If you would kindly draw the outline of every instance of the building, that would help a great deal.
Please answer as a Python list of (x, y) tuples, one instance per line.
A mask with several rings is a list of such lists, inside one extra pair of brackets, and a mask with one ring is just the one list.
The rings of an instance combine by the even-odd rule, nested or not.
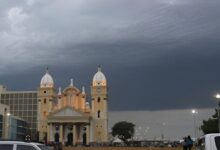
[(29, 134), (27, 128), (28, 130), (28, 125), (26, 121), (20, 118), (10, 115), (7, 117), (9, 117), (8, 122), (8, 139), (17, 140), (25, 140), (25, 137), (29, 135), (27, 134)]
[(20, 118), (16, 117), (12, 115), (11, 115), (10, 111), (9, 106), (2, 104), (0, 104), (0, 139), (5, 139), (20, 140), (24, 140), (26, 135), (27, 135), (27, 122)]
[(9, 105), (12, 114), (23, 119), (28, 122), (28, 129), (27, 133), (31, 135), (31, 140), (36, 139), (40, 141), (51, 142), (60, 142), (67, 145), (85, 144), (94, 143), (103, 143), (108, 142), (108, 94), (107, 81), (105, 76), (101, 70), (101, 67), (98, 67), (98, 71), (94, 75), (91, 86), (91, 104), (90, 104), (84, 86), (81, 90), (75, 86), (72, 79), (70, 80), (70, 84), (62, 90), (60, 88), (57, 90), (52, 76), (47, 69), (45, 74), (41, 79), (39, 88), (35, 91), (9, 91), (4, 87), (0, 85), (0, 103), (4, 104)]
[(98, 71), (94, 76), (91, 87), (91, 92), (92, 102), (91, 107), (87, 99), (87, 95), (83, 86), (81, 91), (75, 86), (72, 79), (70, 80), (70, 84), (65, 88), (63, 90), (59, 89), (58, 93), (56, 93), (55, 85), (52, 77), (47, 70), (46, 74), (41, 79), (40, 87), (38, 90), (38, 100), (39, 109), (38, 126), (39, 136), (40, 140), (46, 140), (50, 142), (60, 142), (67, 145), (86, 144), (93, 142), (100, 142), (98, 143), (108, 142), (108, 118), (107, 85), (107, 81), (104, 74), (102, 72), (99, 66)]
[(0, 105), (0, 139), (3, 139), (8, 137), (8, 130), (7, 126), (9, 111), (9, 106), (1, 104)]
[(37, 122), (38, 108), (37, 91), (8, 91), (5, 87), (1, 86), (0, 87), (0, 103), (3, 104), (8, 105), (10, 108), (10, 114), (13, 116), (15, 116), (22, 119), (27, 122), (28, 122), (27, 127), (28, 125), (28, 134), (31, 135), (32, 139), (35, 140), (37, 139)]

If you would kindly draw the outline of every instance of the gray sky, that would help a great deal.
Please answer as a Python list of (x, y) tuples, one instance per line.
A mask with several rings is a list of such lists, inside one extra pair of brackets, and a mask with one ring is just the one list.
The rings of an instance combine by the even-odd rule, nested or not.
[(151, 110), (174, 109), (197, 108), (214, 108), (216, 103), (212, 96), (220, 90), (220, 52), (220, 0), (168, 0), (105, 0), (95, 0), (91, 1), (81, 0), (67, 0), (63, 1), (57, 0), (21, 0), (17, 1), (11, 0), (0, 0), (0, 83), (5, 85), (10, 89), (18, 90), (33, 89), (37, 89), (41, 78), (48, 66), (57, 86), (64, 87), (69, 84), (69, 79), (73, 78), (75, 83), (79, 88), (84, 84), (88, 93), (92, 78), (97, 69), (97, 65), (101, 64), (110, 88), (109, 95), (110, 110)]
[[(126, 121), (131, 122), (135, 124), (135, 133), (134, 138), (140, 140), (151, 139), (161, 139), (163, 135), (163, 137), (168, 140), (180, 140), (185, 136), (191, 135), (191, 137), (199, 137), (204, 134), (202, 132), (198, 127), (202, 126), (202, 121), (207, 119), (208, 118), (213, 114), (214, 114), (214, 110), (212, 109), (198, 109), (195, 111), (199, 112), (195, 115), (191, 114), (191, 109), (183, 109), (179, 110), (175, 109), (174, 110), (146, 111), (120, 111), (110, 112), (109, 115), (109, 130), (110, 132), (114, 124), (120, 121)], [(194, 123), (195, 120), (195, 125)]]

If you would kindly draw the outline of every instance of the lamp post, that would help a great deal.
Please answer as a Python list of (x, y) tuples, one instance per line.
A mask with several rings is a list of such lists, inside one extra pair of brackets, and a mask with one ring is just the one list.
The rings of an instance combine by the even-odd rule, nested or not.
[(219, 134), (220, 132), (220, 94), (216, 94), (216, 96), (215, 96), (217, 100), (217, 104), (218, 106), (217, 110), (218, 116), (218, 124)]
[(10, 139), (11, 137), (11, 126), (10, 128), (11, 123), (10, 118), (11, 114), (9, 113), (5, 114), (7, 115), (7, 123), (6, 127), (8, 128), (6, 128), (7, 134), (7, 138)]
[(164, 130), (166, 123), (164, 121), (162, 124), (162, 131), (161, 138), (163, 142), (164, 140), (165, 134), (164, 131), (166, 130)]
[(193, 115), (194, 127), (194, 136), (195, 140), (197, 135), (196, 134), (196, 114), (198, 114), (198, 112), (194, 109), (191, 111)]

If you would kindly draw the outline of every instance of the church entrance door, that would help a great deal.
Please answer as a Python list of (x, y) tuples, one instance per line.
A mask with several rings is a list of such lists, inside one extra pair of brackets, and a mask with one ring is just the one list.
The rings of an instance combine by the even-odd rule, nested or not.
[(60, 142), (59, 141), (59, 134), (57, 132), (54, 137), (56, 143)]
[(87, 136), (86, 138), (86, 133), (84, 133), (83, 136), (83, 145), (86, 145), (87, 141), (86, 140)]
[(72, 145), (73, 145), (73, 133), (69, 133), (67, 136), (67, 145), (66, 143), (67, 146)]

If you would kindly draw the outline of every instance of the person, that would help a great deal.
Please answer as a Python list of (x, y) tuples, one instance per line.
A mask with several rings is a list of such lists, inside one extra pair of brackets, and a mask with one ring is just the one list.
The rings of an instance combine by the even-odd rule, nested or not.
[(186, 145), (188, 150), (191, 150), (193, 146), (193, 142), (190, 136), (189, 135), (186, 139)]
[(187, 148), (186, 137), (183, 137), (183, 143), (182, 141), (183, 149), (183, 150), (187, 150)]

